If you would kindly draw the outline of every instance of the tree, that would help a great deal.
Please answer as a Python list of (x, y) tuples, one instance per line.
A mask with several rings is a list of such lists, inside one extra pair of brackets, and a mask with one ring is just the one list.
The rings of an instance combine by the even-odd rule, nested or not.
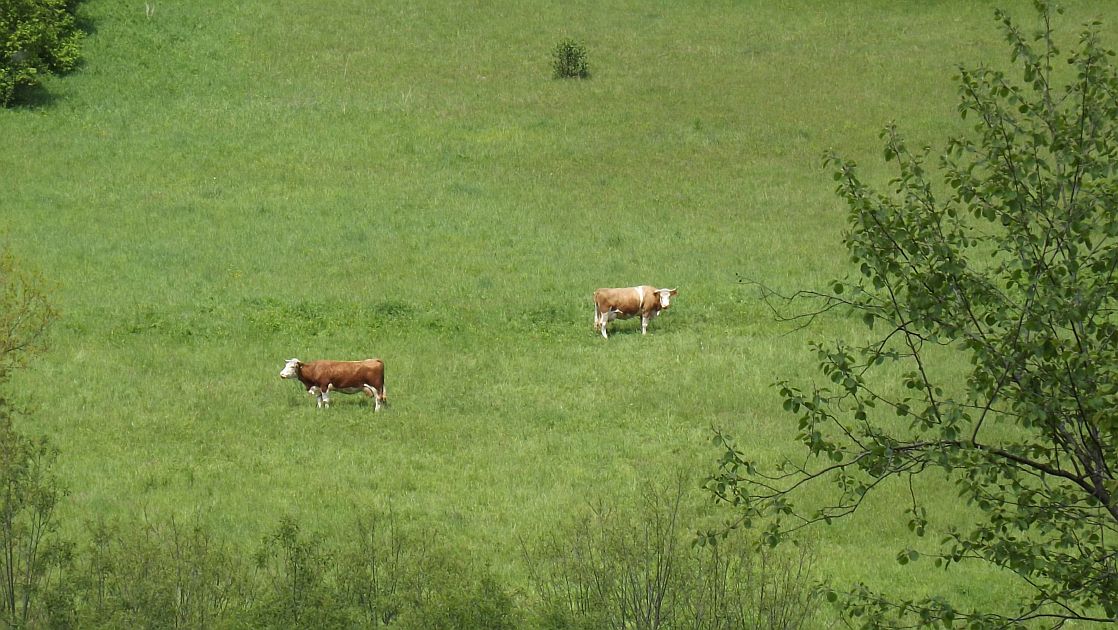
[(18, 88), (39, 85), (43, 73), (59, 73), (71, 70), (78, 61), (81, 33), (76, 25), (73, 13), (77, 0), (0, 0), (0, 105), (7, 106), (12, 102)]
[[(973, 525), (953, 527), (931, 552), (899, 551), (902, 564), (929, 555), (938, 567), (976, 561), (999, 567), (1019, 579), (1028, 596), (1003, 611), (962, 610), (939, 596), (904, 602), (859, 585), (848, 591), (829, 593), (847, 615), (866, 625), (1013, 627), (1030, 622), (1058, 626), (1068, 620), (1118, 622), (1118, 277), (1118, 80), (1110, 51), (1100, 44), (1098, 22), (1087, 24), (1063, 65), (1051, 23), (1058, 11), (1048, 2), (1036, 2), (1039, 27), (1030, 37), (1003, 12), (996, 12), (1022, 80), (986, 66), (959, 71), (960, 116), (973, 122), (973, 137), (948, 139), (934, 178), (926, 167), (931, 150), (911, 151), (894, 124), (883, 131), (885, 157), (899, 172), (884, 194), (863, 183), (855, 164), (831, 153), (826, 161), (850, 210), (844, 242), (857, 271), (821, 290), (782, 296), (762, 286), (762, 295), (779, 313), (796, 299), (815, 299), (814, 307), (788, 320), (844, 309), (870, 326), (872, 343), (850, 345), (840, 342), (813, 344), (828, 384), (800, 387), (786, 381), (778, 384), (786, 410), (798, 416), (799, 438), (808, 456), (770, 471), (758, 467), (721, 432), (717, 438), (726, 451), (707, 486), (716, 498), (738, 508), (734, 526), (762, 527), (765, 541), (776, 545), (794, 530), (854, 514), (867, 496), (889, 483), (909, 483), (913, 500), (905, 511), (913, 535), (923, 537), (928, 521), (918, 477), (939, 470), (979, 514)], [(804, 506), (803, 489), (833, 483), (825, 505)], [(943, 366), (965, 356), (965, 375)]]

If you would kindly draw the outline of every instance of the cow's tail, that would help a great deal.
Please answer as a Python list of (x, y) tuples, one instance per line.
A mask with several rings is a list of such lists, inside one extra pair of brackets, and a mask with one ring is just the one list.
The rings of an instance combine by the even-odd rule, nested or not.
[(386, 369), (383, 361), (378, 359), (381, 369), (381, 382), (378, 394), (381, 404), (387, 406), (388, 400), (386, 390)]

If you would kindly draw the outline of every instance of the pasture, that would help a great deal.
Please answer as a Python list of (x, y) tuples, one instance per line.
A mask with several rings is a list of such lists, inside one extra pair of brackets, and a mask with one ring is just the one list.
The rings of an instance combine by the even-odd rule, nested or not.
[[(525, 579), (521, 551), (596, 500), (627, 506), (648, 485), (684, 475), (693, 483), (687, 511), (697, 525), (729, 517), (698, 489), (720, 454), (711, 444), (712, 427), (724, 428), (765, 462), (794, 452), (795, 417), (783, 412), (773, 381), (817, 378), (807, 340), (863, 336), (863, 325), (835, 314), (800, 332), (776, 321), (741, 277), (786, 290), (815, 287), (847, 272), (841, 240), (845, 212), (821, 157), (832, 146), (884, 184), (878, 132), (894, 118), (915, 146), (964, 131), (955, 111), (954, 67), (1009, 61), (988, 2), (371, 2), (362, 0), (147, 3), (89, 0), (81, 7), (90, 29), (80, 70), (49, 83), (32, 105), (0, 112), (0, 243), (45, 277), (60, 315), (45, 352), (12, 385), (28, 409), (21, 430), (48, 437), (62, 451), (58, 471), (70, 491), (60, 518), (72, 528), (94, 518), (182, 517), (201, 521), (248, 550), (285, 515), (330, 535), (364, 507), (388, 508), (514, 584)], [(899, 487), (847, 521), (816, 532), (820, 574), (838, 583), (860, 580), (915, 596), (933, 588), (978, 606), (1003, 599), (1005, 582), (981, 570), (945, 573), (893, 561), (908, 533), (898, 507), (908, 493)], [(337, 395), (328, 411), (279, 374), (286, 360), (375, 358), (386, 361), (389, 408), (375, 415), (365, 397)], [(608, 342), (592, 331), (594, 288), (646, 283), (680, 290), (642, 338), (637, 319), (612, 324)], [(565, 36), (585, 43), (593, 75), (589, 80), (552, 80), (549, 52)], [(1118, 29), (1118, 6), (1070, 1), (1060, 29), (1070, 37), (1093, 16)], [(947, 489), (934, 509), (934, 524), (969, 517)], [(1027, 2), (1005, 2), (1027, 25), (1033, 22)]]

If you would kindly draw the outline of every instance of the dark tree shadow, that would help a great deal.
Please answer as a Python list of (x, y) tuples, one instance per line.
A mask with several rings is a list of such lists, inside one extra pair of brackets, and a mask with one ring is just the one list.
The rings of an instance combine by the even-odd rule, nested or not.
[(53, 94), (45, 87), (41, 84), (37, 84), (32, 86), (19, 86), (15, 89), (12, 102), (9, 105), (9, 109), (16, 110), (31, 110), (50, 109), (57, 103), (57, 96)]

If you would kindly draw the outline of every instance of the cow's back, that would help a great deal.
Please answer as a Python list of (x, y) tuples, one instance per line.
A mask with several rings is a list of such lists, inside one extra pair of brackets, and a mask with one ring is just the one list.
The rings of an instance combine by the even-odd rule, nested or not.
[(641, 285), (636, 287), (614, 288), (602, 288), (595, 291), (594, 300), (599, 313), (604, 313), (612, 309), (623, 315), (631, 315), (648, 311), (651, 307), (656, 289), (648, 285)]
[(600, 288), (595, 291), (594, 296), (594, 300), (600, 312), (605, 312), (612, 308), (624, 311), (634, 310), (639, 306), (634, 288)]
[(367, 359), (358, 363), (362, 365), (362, 371), (363, 377), (367, 383), (371, 385), (379, 391), (383, 389), (384, 379), (384, 362), (380, 359)]
[(384, 363), (379, 359), (367, 359), (360, 361), (342, 361), (324, 360), (312, 361), (304, 366), (303, 373), (320, 387), (332, 385), (336, 388), (357, 388), (369, 383), (378, 389), (383, 385)]
[(599, 308), (600, 311), (609, 304), (611, 296), (618, 289), (606, 288), (600, 288), (594, 291), (593, 298), (594, 302)]

